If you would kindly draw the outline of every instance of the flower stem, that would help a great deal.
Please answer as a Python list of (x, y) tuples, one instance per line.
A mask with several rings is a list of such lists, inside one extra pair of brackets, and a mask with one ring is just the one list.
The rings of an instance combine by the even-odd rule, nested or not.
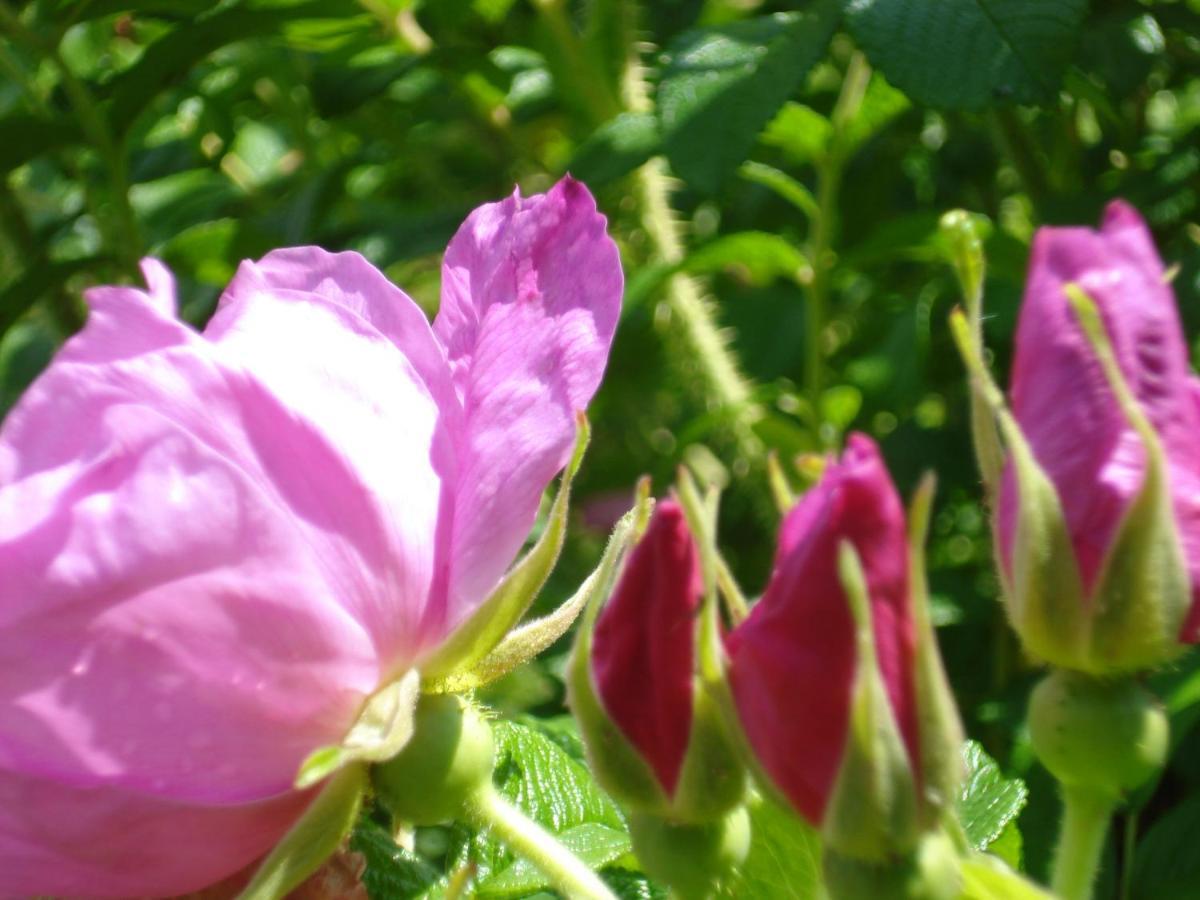
[(1052, 875), (1053, 891), (1064, 900), (1090, 900), (1113, 810), (1113, 803), (1109, 798), (1085, 789), (1063, 786), (1064, 811)]
[(487, 828), (513, 851), (533, 864), (549, 879), (553, 886), (574, 900), (616, 900), (615, 896), (599, 877), (551, 834), (529, 818), (504, 798), (488, 782), (467, 803), (466, 814), (476, 827)]
[(847, 144), (848, 128), (860, 109), (871, 75), (871, 70), (863, 53), (857, 52), (851, 57), (838, 97), (831, 115), (832, 135), (828, 151), (816, 164), (817, 178), (816, 210), (811, 224), (809, 241), (806, 249), (812, 269), (805, 320), (805, 385), (814, 418), (819, 423), (824, 355), (822, 337), (831, 297), (831, 278), (836, 260), (834, 249), (837, 231), (839, 194), (845, 163), (850, 150)]

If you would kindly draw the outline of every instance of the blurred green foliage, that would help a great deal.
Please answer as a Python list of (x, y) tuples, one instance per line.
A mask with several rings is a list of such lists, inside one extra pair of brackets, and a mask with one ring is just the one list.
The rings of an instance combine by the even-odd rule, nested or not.
[[(1124, 196), (1143, 211), (1169, 264), (1190, 335), (1200, 326), (1200, 4), (1189, 0), (1007, 0), (990, 4), (928, 0), (655, 0), (143, 0), (0, 0), (0, 411), (7, 409), (84, 317), (82, 287), (135, 279), (139, 256), (160, 256), (177, 274), (184, 318), (201, 326), (240, 260), (300, 242), (360, 250), (432, 313), (437, 307), (440, 250), (469, 209), (513, 190), (541, 191), (568, 169), (592, 187), (622, 249), (628, 284), (626, 307), (605, 384), (591, 410), (594, 441), (578, 481), (569, 548), (539, 608), (566, 597), (598, 557), (606, 532), (644, 472), (662, 492), (685, 462), (705, 481), (726, 485), (721, 544), (750, 594), (765, 582), (777, 519), (766, 483), (766, 454), (776, 453), (798, 488), (814, 475), (813, 455), (836, 449), (849, 428), (878, 438), (903, 492), (927, 469), (937, 470), (940, 488), (929, 559), (941, 643), (970, 734), (1032, 788), (1020, 822), (1026, 866), (1042, 874), (1058, 809), (1050, 782), (1034, 765), (1020, 725), (1032, 671), (1009, 636), (996, 597), (988, 528), (970, 448), (964, 381), (944, 323), (959, 296), (936, 225), (946, 209), (969, 209), (987, 233), (986, 335), (999, 371), (1005, 371), (1030, 238), (1042, 223), (1095, 223), (1106, 200)], [(1198, 680), (1193, 662), (1160, 676), (1182, 751), (1107, 866), (1106, 878), (1174, 852), (1148, 897), (1200, 894), (1200, 861), (1172, 851), (1196, 817)], [(544, 718), (562, 712), (561, 649), (493, 687), (488, 698), (502, 710)], [(412, 853), (412, 883), (433, 884), (436, 873)], [(448, 835), (440, 856), (466, 859), (462, 835)], [(615, 875), (633, 897), (654, 895), (644, 880)], [(1127, 859), (1142, 834), (1147, 855)]]

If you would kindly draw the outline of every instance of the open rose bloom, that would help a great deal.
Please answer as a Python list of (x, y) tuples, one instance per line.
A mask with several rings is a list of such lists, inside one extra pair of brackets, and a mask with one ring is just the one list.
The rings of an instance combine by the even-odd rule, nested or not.
[(88, 291), (90, 318), (7, 418), (0, 435), (0, 853), (0, 895), (162, 896), (197, 890), (247, 865), (274, 846), (312, 797), (291, 789), (298, 765), (316, 748), (341, 742), (368, 695), (423, 660), (488, 596), (527, 537), (543, 490), (569, 458), (576, 420), (598, 386), (617, 319), (622, 283), (618, 254), (585, 187), (567, 178), (544, 195), (487, 205), (474, 211), (446, 249), (440, 310), (432, 328), (416, 304), (358, 255), (303, 248), (278, 251), (240, 268), (202, 335), (177, 320), (171, 274), (153, 259), (143, 264), (148, 290), (109, 286)]

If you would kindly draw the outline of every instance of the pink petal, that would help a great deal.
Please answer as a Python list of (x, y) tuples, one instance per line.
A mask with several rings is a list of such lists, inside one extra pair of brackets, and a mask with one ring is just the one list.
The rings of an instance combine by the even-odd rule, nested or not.
[[(1100, 367), (1072, 312), (1063, 286), (1075, 282), (1096, 302), (1125, 376), (1162, 441), (1168, 458), (1170, 482), (1184, 545), (1192, 551), (1200, 541), (1200, 418), (1189, 386), (1188, 357), (1175, 304), (1149, 231), (1135, 210), (1119, 201), (1109, 204), (1100, 232), (1085, 228), (1042, 228), (1035, 239), (1017, 333), (1011, 388), (1013, 410), (1039, 461), (1058, 491), (1085, 587), (1092, 588), (1129, 502), (1140, 486), (1145, 462), (1140, 440), (1124, 420)], [(1011, 473), (1007, 471), (998, 503), (1001, 558), (1009, 565), (1017, 488)], [(1200, 584), (1200, 553), (1188, 552), (1193, 585)]]
[(532, 527), (541, 493), (568, 458), (575, 434), (575, 414), (585, 408), (599, 383), (618, 316), (622, 282), (618, 253), (585, 186), (567, 177), (546, 194), (485, 205), (473, 212), (452, 240), (444, 258), (441, 306), (433, 330), (445, 348), (465, 415), (465, 431), (460, 448), (460, 479), (455, 499), (445, 608), (431, 607), (429, 617), (455, 624), (493, 588)]
[[(314, 247), (275, 251), (257, 263), (244, 263), (223, 296), (220, 308), (205, 333), (225, 356), (245, 366), (297, 420), (303, 420), (333, 441), (369, 496), (374, 513), (362, 528), (351, 518), (341, 524), (355, 533), (355, 549), (370, 543), (370, 558), (348, 561), (352, 570), (363, 573), (358, 589), (342, 598), (378, 645), (378, 653), (394, 674), (410, 665), (421, 647), (440, 641), (444, 632), (421, 625), (438, 564), (440, 508), (451, 504), (462, 415), (445, 359), (421, 309), (357, 253), (331, 254)], [(340, 503), (338, 495), (322, 495), (322, 501)]]
[(0, 772), (0, 859), (5, 863), (0, 876), (0, 895), (7, 897), (168, 897), (199, 890), (240, 869), (262, 856), (278, 841), (309, 802), (309, 795), (294, 793), (248, 806), (191, 806), (120, 791), (81, 789)]
[(675, 790), (689, 742), (693, 710), (694, 652), (696, 619), (703, 595), (703, 583), (697, 550), (681, 508), (673, 500), (659, 502), (645, 534), (629, 558), (616, 590), (596, 621), (592, 660), (598, 695), (607, 713), (652, 767), (669, 796)]
[(92, 293), (93, 312), (85, 332), (73, 339), (10, 415), (0, 437), (0, 657), (0, 768), (81, 787), (109, 785), (180, 800), (241, 804), (287, 791), (300, 761), (315, 747), (340, 740), (365, 696), (379, 684), (384, 664), (376, 648), (389, 640), (369, 631), (373, 621), (357, 617), (395, 587), (376, 575), (392, 552), (379, 508), (342, 448), (282, 402), (224, 352), (172, 320), (138, 291)]
[(746, 621), (731, 633), (726, 644), (731, 658), (730, 677), (739, 716), (758, 760), (800, 813), (819, 826), (842, 759), (855, 669), (854, 626), (836, 568), (839, 543), (850, 540), (860, 557), (867, 577), (879, 663), (890, 700), (912, 760), (916, 760), (917, 730), (912, 672), (915, 642), (908, 591), (908, 561), (904, 511), (875, 445), (868, 437), (852, 434), (843, 459), (828, 466), (820, 482), (801, 499), (782, 525), (778, 552), (767, 590)]

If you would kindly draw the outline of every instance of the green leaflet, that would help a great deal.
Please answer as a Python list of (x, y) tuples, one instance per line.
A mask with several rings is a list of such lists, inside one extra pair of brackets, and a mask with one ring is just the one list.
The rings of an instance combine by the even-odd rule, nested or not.
[(846, 5), (846, 23), (852, 35), (890, 82), (917, 101), (931, 106), (958, 109), (979, 109), (999, 104), (1050, 102), (1067, 65), (1087, 7), (1087, 0), (851, 0)]

